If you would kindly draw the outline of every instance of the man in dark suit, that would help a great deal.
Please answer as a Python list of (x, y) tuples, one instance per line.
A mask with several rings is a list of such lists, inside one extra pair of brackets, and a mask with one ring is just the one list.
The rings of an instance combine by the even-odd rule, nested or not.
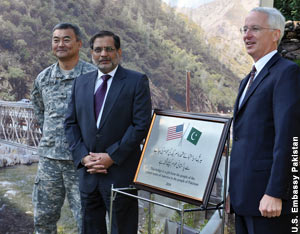
[(291, 213), (292, 180), (291, 169), (293, 140), (298, 139), (300, 132), (300, 68), (296, 64), (281, 57), (276, 50), (284, 32), (285, 19), (279, 11), (273, 8), (258, 7), (251, 10), (245, 20), (245, 25), (241, 30), (247, 52), (254, 60), (255, 69), (241, 82), (234, 111), (233, 140), (230, 163), (230, 183), (229, 188), (230, 200), (235, 216), (237, 234), (281, 234), (290, 233)]
[[(102, 31), (91, 37), (90, 44), (93, 63), (98, 65), (99, 71), (88, 73), (75, 80), (65, 124), (66, 135), (68, 140), (75, 164), (79, 171), (80, 185), (83, 213), (83, 233), (90, 234), (107, 233), (105, 216), (110, 207), (110, 193), (112, 183), (116, 188), (127, 187), (132, 183), (141, 154), (140, 144), (147, 133), (151, 118), (151, 101), (148, 80), (145, 75), (131, 70), (126, 69), (119, 65), (121, 57), (120, 38), (112, 32)], [(112, 227), (112, 234), (132, 234), (137, 233), (138, 217), (138, 207), (137, 200), (119, 194), (114, 201)]]

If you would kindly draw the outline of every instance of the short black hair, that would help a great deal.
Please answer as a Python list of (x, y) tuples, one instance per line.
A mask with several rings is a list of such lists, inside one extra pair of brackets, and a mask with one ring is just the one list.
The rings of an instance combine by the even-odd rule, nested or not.
[(55, 30), (60, 29), (71, 29), (73, 30), (76, 37), (77, 41), (81, 41), (81, 33), (80, 28), (76, 25), (71, 23), (63, 22), (64, 23), (60, 23), (56, 25), (55, 25), (52, 31), (52, 34)]
[(95, 38), (101, 38), (107, 36), (113, 37), (114, 41), (114, 45), (118, 51), (118, 48), (119, 50), (121, 46), (120, 37), (112, 32), (108, 31), (103, 31), (105, 30), (101, 31), (92, 36), (92, 37), (89, 42), (91, 50), (92, 48), (93, 50), (93, 45), (95, 40), (97, 39)]

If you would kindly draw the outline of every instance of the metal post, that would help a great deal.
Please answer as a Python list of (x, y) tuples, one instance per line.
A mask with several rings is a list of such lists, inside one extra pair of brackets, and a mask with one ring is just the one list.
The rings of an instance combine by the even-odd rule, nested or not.
[(226, 205), (227, 188), (227, 184), (228, 166), (229, 151), (230, 143), (230, 131), (228, 132), (227, 141), (226, 152), (225, 156), (226, 156), (225, 164), (224, 181), (223, 202), (224, 200), (223, 209), (222, 224), (221, 233), (224, 234), (225, 221)]
[(111, 234), (112, 232), (112, 220), (113, 206), (113, 202), (115, 198), (114, 194), (113, 185), (112, 183), (111, 188), (111, 192), (110, 205), (109, 220), (109, 227), (108, 234)]
[(184, 206), (185, 205), (181, 204), (182, 207), (181, 208), (180, 217), (181, 215), (181, 223), (180, 230), (180, 234), (183, 234), (184, 224)]
[[(152, 230), (151, 232), (152, 226), (151, 228), (152, 224), (151, 226), (152, 222), (152, 219), (151, 214), (152, 214), (151, 203), (149, 203), (148, 216), (148, 234), (151, 234)], [(150, 200), (152, 200), (152, 194), (150, 191)]]
[[(199, 208), (185, 209), (183, 204), (181, 208), (175, 207), (165, 204), (152, 200), (152, 192), (150, 195), (150, 199), (131, 194), (132, 193), (124, 192), (133, 189), (137, 189), (132, 187), (126, 188), (113, 188), (113, 186), (112, 185), (111, 206), (111, 213), (109, 214), (112, 214), (112, 203), (115, 198), (117, 193), (118, 193), (137, 199), (145, 201), (151, 203), (150, 205), (149, 203), (149, 212), (148, 223), (149, 221), (148, 230), (148, 234), (151, 234), (152, 215), (152, 209), (151, 204), (159, 205), (160, 206), (177, 211), (180, 216), (181, 223), (180, 234), (183, 234), (184, 228), (184, 213), (187, 212), (201, 211), (212, 210), (216, 210), (223, 209), (223, 207), (220, 207), (221, 203), (215, 206), (211, 207), (203, 207), (203, 205), (202, 204)], [(110, 224), (112, 223), (112, 215), (110, 215)], [(109, 234), (111, 234), (111, 225), (110, 225)]]

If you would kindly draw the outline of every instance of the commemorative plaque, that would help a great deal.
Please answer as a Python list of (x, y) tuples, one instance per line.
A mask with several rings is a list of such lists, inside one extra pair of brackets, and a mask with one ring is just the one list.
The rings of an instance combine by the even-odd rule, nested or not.
[(153, 115), (151, 125), (143, 149), (142, 154), (134, 180), (136, 187), (197, 205), (202, 204), (205, 208), (207, 205), (228, 135), (231, 122), (231, 118), (208, 115), (179, 112), (155, 110)]

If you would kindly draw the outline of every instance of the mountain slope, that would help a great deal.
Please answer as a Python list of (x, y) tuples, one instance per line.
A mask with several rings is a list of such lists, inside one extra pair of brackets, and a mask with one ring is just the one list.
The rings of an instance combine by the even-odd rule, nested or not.
[(0, 99), (11, 100), (18, 100), (29, 96), (33, 81), (39, 72), (56, 60), (51, 54), (51, 31), (54, 25), (63, 21), (73, 22), (81, 27), (83, 34), (84, 46), (81, 53), (81, 57), (86, 60), (90, 60), (88, 45), (88, 39), (99, 30), (110, 30), (120, 35), (123, 52), (122, 62), (124, 66), (146, 73), (150, 80), (151, 89), (154, 108), (185, 110), (185, 79), (187, 70), (191, 72), (191, 110), (195, 112), (228, 111), (232, 109), (233, 104), (239, 79), (230, 69), (219, 61), (213, 44), (208, 44), (204, 39), (206, 33), (196, 24), (183, 15), (177, 15), (174, 10), (159, 0), (148, 1), (130, 0), (79, 0), (75, 2), (71, 0), (62, 1), (24, 0), (1, 0), (0, 5), (0, 47), (1, 51), (0, 64)]
[(252, 59), (246, 53), (242, 39), (242, 36), (239, 31), (240, 27), (242, 27), (244, 23), (244, 16), (255, 6), (259, 6), (259, 0), (233, 0), (229, 1), (225, 0), (214, 0), (214, 1), (204, 4), (197, 8), (176, 8), (176, 11), (187, 15), (205, 31), (205, 37), (208, 42), (218, 46), (213, 46), (214, 51), (218, 52), (218, 60), (239, 77), (243, 77), (250, 70), (252, 63)]

